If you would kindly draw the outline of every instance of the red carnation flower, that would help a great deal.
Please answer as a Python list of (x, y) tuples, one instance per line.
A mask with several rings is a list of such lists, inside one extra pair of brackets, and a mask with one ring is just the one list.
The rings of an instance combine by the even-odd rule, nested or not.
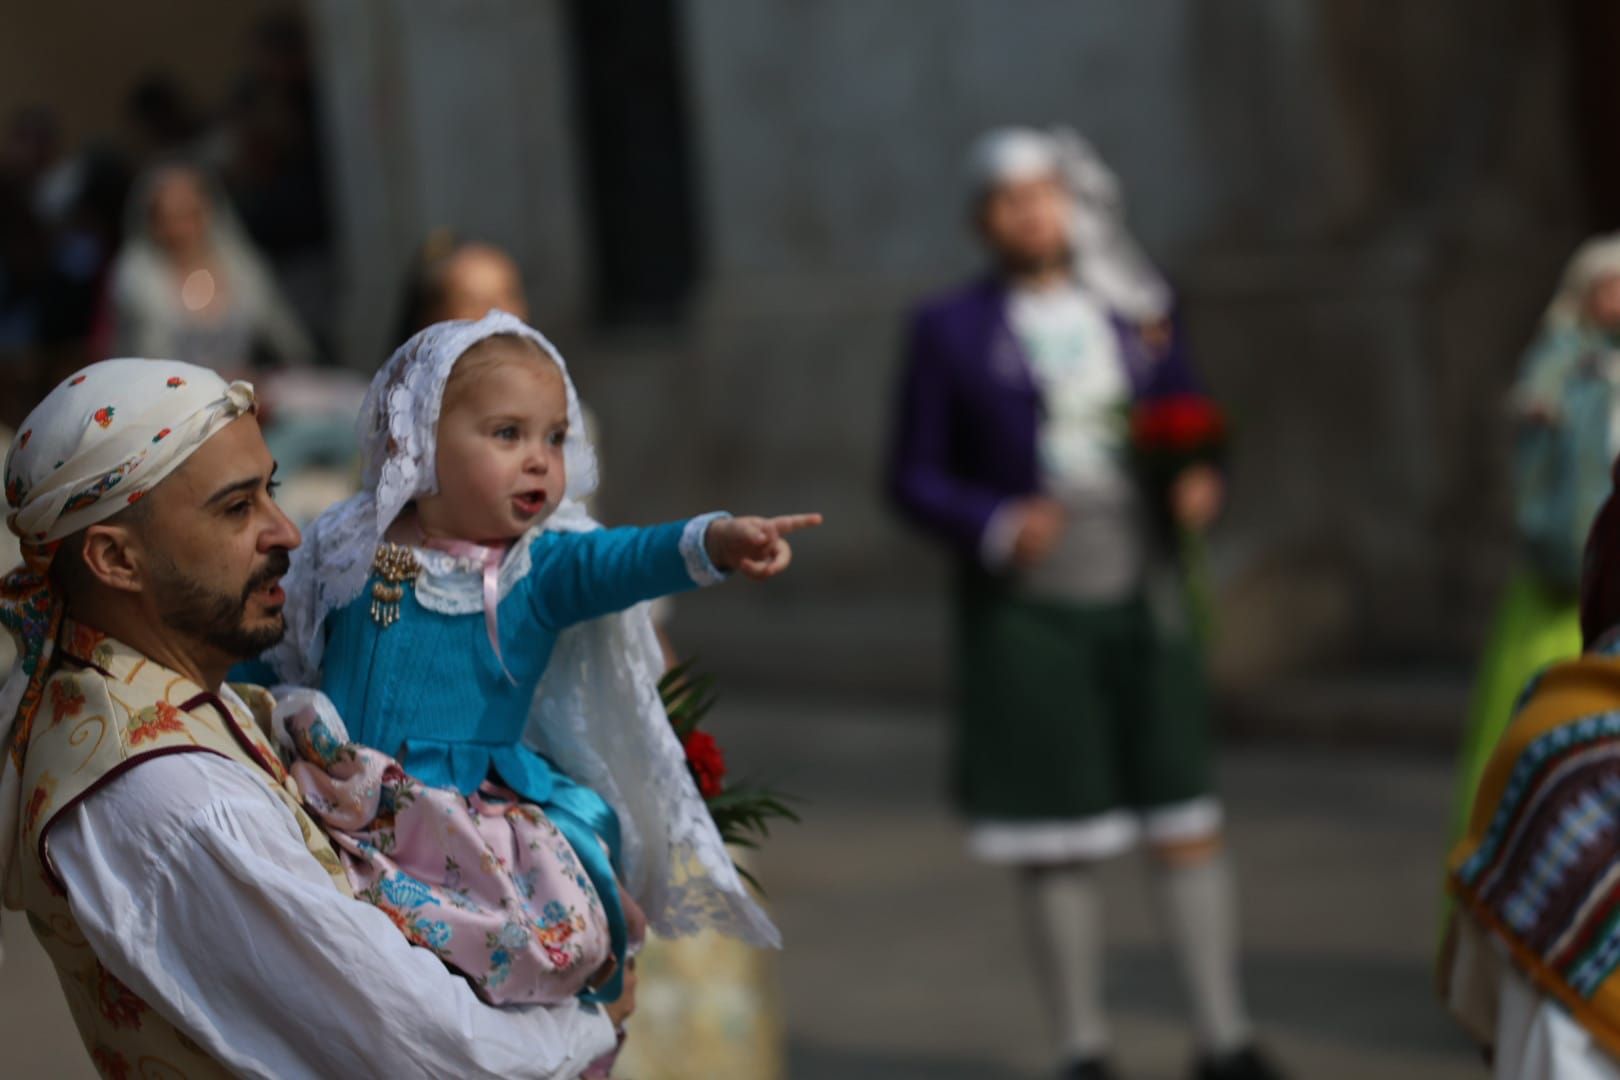
[(1184, 395), (1143, 404), (1132, 415), (1133, 440), (1138, 448), (1151, 452), (1190, 452), (1220, 444), (1225, 434), (1224, 419), (1219, 409), (1209, 399), (1194, 395)]
[(703, 731), (692, 731), (683, 738), (682, 743), (688, 763), (701, 795), (706, 799), (714, 798), (722, 793), (726, 768), (723, 753), (714, 737)]

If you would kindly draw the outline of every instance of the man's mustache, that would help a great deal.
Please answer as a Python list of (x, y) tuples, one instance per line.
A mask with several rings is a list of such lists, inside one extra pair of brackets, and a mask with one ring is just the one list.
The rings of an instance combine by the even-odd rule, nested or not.
[(277, 549), (268, 556), (264, 567), (250, 578), (243, 590), (242, 597), (244, 605), (252, 593), (268, 585), (278, 578), (286, 575), (290, 567), (290, 553), (285, 549)]

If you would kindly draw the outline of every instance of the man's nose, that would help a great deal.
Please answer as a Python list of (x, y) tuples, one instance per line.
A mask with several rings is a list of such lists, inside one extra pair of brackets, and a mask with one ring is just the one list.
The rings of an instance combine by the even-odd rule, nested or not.
[(302, 539), (300, 529), (273, 500), (270, 504), (271, 518), (270, 527), (263, 531), (259, 538), (258, 550), (263, 553), (278, 549), (292, 550), (300, 545)]

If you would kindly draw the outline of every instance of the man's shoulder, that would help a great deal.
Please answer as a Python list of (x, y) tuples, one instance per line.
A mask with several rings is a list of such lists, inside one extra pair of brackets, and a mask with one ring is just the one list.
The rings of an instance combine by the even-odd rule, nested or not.
[(194, 835), (201, 816), (216, 812), (219, 807), (233, 807), (254, 816), (268, 814), (280, 818), (286, 811), (263, 784), (254, 777), (249, 767), (212, 752), (198, 752), (148, 755), (136, 759), (85, 794), (79, 805), (91, 807), (91, 820), (101, 829), (117, 822), (133, 836), (156, 846), (177, 835)]
[(1005, 291), (992, 277), (978, 277), (926, 296), (914, 305), (911, 315), (916, 326), (940, 329), (949, 329), (971, 320), (981, 319), (986, 311), (995, 308), (1004, 303)]
[(127, 705), (113, 696), (107, 675), (96, 667), (65, 663), (56, 666), (41, 685), (39, 698), (34, 707), (31, 736), (34, 740), (60, 726), (73, 726), (85, 718), (101, 725), (104, 731), (109, 723), (116, 730), (126, 718)]

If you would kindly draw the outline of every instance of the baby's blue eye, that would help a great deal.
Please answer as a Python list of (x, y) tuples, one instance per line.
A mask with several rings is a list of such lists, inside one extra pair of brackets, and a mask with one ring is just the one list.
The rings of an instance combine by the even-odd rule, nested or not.
[(557, 432), (552, 434), (549, 440), (550, 444), (555, 447), (560, 447), (564, 445), (566, 440), (566, 432)]
[(518, 429), (513, 425), (508, 425), (494, 431), (494, 436), (499, 439), (510, 441), (515, 440), (518, 436)]

